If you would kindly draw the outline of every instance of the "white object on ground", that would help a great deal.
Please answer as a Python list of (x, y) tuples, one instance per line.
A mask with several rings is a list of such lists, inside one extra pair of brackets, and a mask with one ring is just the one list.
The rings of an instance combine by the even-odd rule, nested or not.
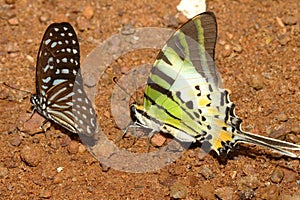
[(202, 13), (206, 11), (206, 5), (205, 0), (181, 0), (181, 1), (177, 7), (177, 10), (183, 13), (186, 17), (190, 19), (191, 18), (198, 14)]

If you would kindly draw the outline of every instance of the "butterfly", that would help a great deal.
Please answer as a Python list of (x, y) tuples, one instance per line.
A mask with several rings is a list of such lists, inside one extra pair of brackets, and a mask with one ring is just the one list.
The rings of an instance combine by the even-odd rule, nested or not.
[(32, 95), (30, 100), (33, 106), (33, 110), (36, 111), (46, 119), (46, 121), (51, 121), (59, 125), (73, 133), (82, 134), (86, 136), (93, 136), (97, 127), (97, 121), (96, 114), (91, 103), (84, 90), (83, 86), (83, 82), (80, 70), (80, 56), (79, 43), (75, 32), (72, 26), (68, 23), (64, 22), (65, 23), (54, 23), (49, 26), (45, 32), (41, 42), (37, 58), (36, 73), (36, 94)]
[(193, 143), (198, 141), (202, 144), (201, 148), (207, 152), (214, 151), (220, 156), (225, 157), (234, 148), (237, 143), (248, 143), (266, 147), (279, 153), (287, 156), (296, 158), (298, 156), (288, 150), (300, 150), (300, 145), (295, 144), (246, 132), (241, 129), (242, 120), (235, 115), (235, 104), (230, 101), (228, 90), (221, 88), (221, 81), (215, 65), (215, 48), (217, 37), (217, 24), (215, 15), (211, 12), (205, 12), (194, 17), (181, 26), (171, 37), (166, 43), (159, 53), (149, 75), (144, 94), (144, 102), (142, 106), (135, 103), (130, 105), (130, 115), (133, 123), (130, 127), (142, 127), (151, 130), (150, 137), (157, 132), (163, 132), (171, 135), (180, 141)]

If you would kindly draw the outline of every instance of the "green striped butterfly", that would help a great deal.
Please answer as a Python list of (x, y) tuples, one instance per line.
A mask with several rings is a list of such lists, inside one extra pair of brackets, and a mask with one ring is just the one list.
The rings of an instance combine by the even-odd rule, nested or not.
[(133, 121), (132, 127), (143, 127), (151, 130), (150, 137), (157, 132), (162, 132), (170, 134), (177, 139), (184, 142), (194, 142), (198, 141), (202, 143), (202, 149), (208, 152), (211, 150), (215, 151), (218, 155), (225, 157), (228, 153), (238, 143), (249, 143), (269, 148), (281, 154), (291, 157), (298, 157), (297, 155), (287, 150), (300, 150), (300, 146), (292, 143), (244, 132), (241, 128), (241, 124), (242, 120), (235, 115), (235, 105), (230, 101), (228, 91), (225, 89), (220, 88), (220, 78), (217, 71), (214, 60), (217, 35), (217, 23), (214, 13), (210, 12), (205, 12), (194, 17), (179, 28), (167, 42), (158, 55), (148, 79), (144, 95), (144, 106), (133, 103), (130, 107), (131, 117)]

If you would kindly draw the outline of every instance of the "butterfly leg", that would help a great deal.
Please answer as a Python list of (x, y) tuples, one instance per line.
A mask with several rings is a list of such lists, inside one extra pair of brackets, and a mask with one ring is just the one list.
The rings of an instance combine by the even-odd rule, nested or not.
[(49, 121), (47, 118), (46, 121), (45, 119), (40, 127), (40, 129), (42, 129), (44, 133), (46, 132), (49, 127), (46, 127), (45, 129), (45, 124)]
[(148, 153), (150, 150), (150, 146), (151, 140), (154, 135), (157, 131), (156, 130), (152, 130), (149, 134), (148, 138), (147, 151)]

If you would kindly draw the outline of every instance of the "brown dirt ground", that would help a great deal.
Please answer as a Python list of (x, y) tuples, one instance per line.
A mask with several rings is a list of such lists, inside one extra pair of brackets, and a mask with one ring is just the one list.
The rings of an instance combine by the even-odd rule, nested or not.
[[(243, 145), (226, 162), (219, 159), (212, 153), (202, 159), (198, 158), (198, 149), (194, 148), (186, 150), (179, 160), (155, 172), (143, 173), (129, 173), (105, 168), (86, 151), (79, 150), (76, 138), (71, 142), (65, 133), (62, 137), (56, 134), (66, 131), (53, 125), (45, 134), (31, 135), (17, 131), (13, 131), (25, 114), (30, 111), (30, 95), (1, 85), (0, 84), (0, 146), (1, 150), (0, 165), (0, 199), (36, 199), (40, 198), (61, 199), (168, 199), (177, 196), (173, 193), (179, 193), (187, 199), (286, 199), (300, 199), (299, 178), (299, 160), (277, 157), (267, 150), (251, 146)], [(216, 61), (226, 87), (231, 91), (231, 100), (237, 104), (237, 113), (244, 121), (243, 126), (245, 130), (264, 135), (268, 135), (294, 142), (300, 143), (300, 66), (300, 30), (299, 1), (292, 0), (276, 1), (219, 0), (207, 2), (207, 10), (214, 11), (218, 19), (219, 37), (216, 53)], [(101, 42), (128, 24), (138, 27), (158, 27), (177, 26), (171, 22), (177, 14), (176, 6), (180, 1), (130, 1), (120, 0), (106, 1), (62, 1), (0, 0), (0, 81), (8, 84), (13, 87), (35, 92), (35, 60), (42, 35), (49, 24), (53, 22), (69, 21), (75, 27), (80, 43), (82, 60)], [(110, 115), (109, 99), (114, 82), (108, 78), (100, 87), (102, 98), (97, 98), (96, 105), (101, 125), (109, 133), (111, 138), (116, 138), (122, 133), (115, 125)], [(119, 58), (107, 72), (108, 77), (120, 76), (122, 67), (134, 66), (143, 63), (152, 63), (158, 50), (136, 52)], [(134, 151), (145, 151), (147, 139), (139, 139)], [(119, 145), (129, 147), (133, 137), (126, 137)], [(175, 19), (179, 24), (185, 21), (182, 16)], [(58, 172), (57, 167), (62, 167), (62, 171)]]

